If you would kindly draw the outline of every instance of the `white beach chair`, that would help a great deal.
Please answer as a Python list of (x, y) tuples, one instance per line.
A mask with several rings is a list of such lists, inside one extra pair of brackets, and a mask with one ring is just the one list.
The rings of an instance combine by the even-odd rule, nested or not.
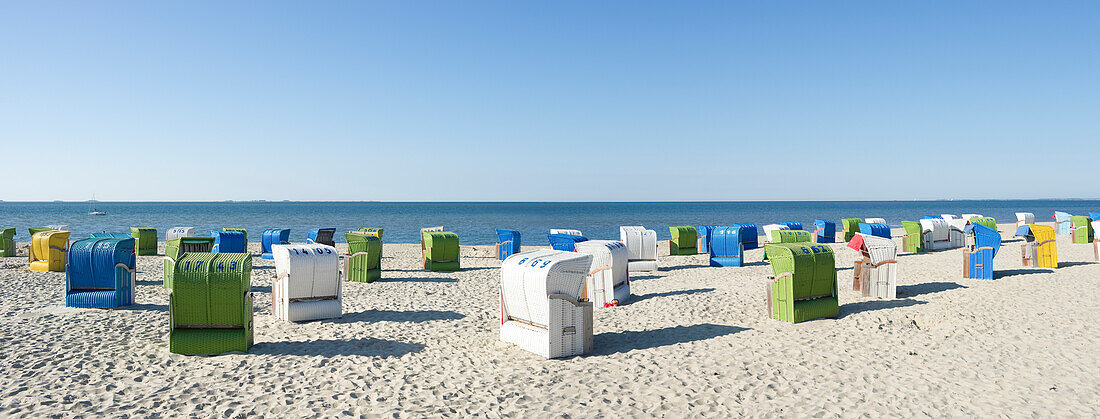
[(985, 217), (981, 214), (962, 214), (962, 219), (968, 221), (974, 218), (981, 218)]
[(46, 227), (54, 230), (65, 231), (69, 231), (69, 225), (47, 225)]
[(320, 244), (280, 244), (271, 246), (276, 270), (276, 278), (272, 286), (272, 313), (286, 321), (305, 321), (340, 317), (342, 313), (341, 276), (339, 255), (334, 247)]
[(922, 227), (922, 238), (924, 249), (927, 251), (942, 250), (963, 247), (965, 244), (965, 236), (962, 230), (953, 228), (946, 219), (921, 219), (919, 221)]
[(547, 358), (569, 357), (590, 352), (593, 344), (592, 323), (592, 302), (581, 301), (582, 290), (592, 262), (592, 255), (544, 249), (513, 254), (503, 262), (500, 270), (501, 320), (500, 336), (502, 341), (515, 344), (521, 348)]
[(897, 244), (891, 239), (857, 233), (848, 246), (861, 252), (863, 258), (855, 260), (853, 274), (853, 290), (860, 291), (862, 296), (891, 299), (896, 298), (897, 254)]
[(872, 223), (887, 224), (886, 220), (883, 218), (864, 218), (864, 223)]
[(655, 230), (649, 230), (641, 226), (620, 226), (620, 240), (625, 244), (627, 255), (629, 272), (646, 272), (657, 271), (658, 267), (657, 250), (657, 239)]
[(1015, 213), (1017, 219), (1016, 226), (1017, 230), (1021, 225), (1034, 224), (1035, 222), (1035, 217), (1033, 213)]
[(959, 217), (953, 214), (940, 214), (941, 218), (949, 221), (954, 219), (958, 219)]
[(167, 230), (166, 235), (166, 241), (171, 240), (178, 238), (189, 237), (195, 237), (195, 227), (174, 227)]
[(765, 242), (768, 243), (772, 242), (772, 232), (779, 230), (789, 230), (789, 227), (787, 225), (779, 224), (769, 224), (762, 226), (765, 238)]
[(592, 255), (592, 263), (586, 281), (583, 295), (586, 300), (591, 301), (596, 308), (604, 308), (616, 306), (625, 303), (630, 297), (627, 250), (624, 242), (609, 240), (590, 240), (590, 241), (576, 243), (576, 253)]
[(580, 230), (566, 229), (550, 229), (548, 234), (561, 234), (579, 236), (583, 236)]

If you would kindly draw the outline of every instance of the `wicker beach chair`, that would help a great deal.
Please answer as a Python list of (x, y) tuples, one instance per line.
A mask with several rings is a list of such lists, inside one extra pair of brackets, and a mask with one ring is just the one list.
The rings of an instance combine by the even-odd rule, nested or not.
[(232, 228), (226, 227), (228, 228), (222, 228), (222, 231), (234, 231), (242, 233), (244, 239), (244, 243), (246, 250), (247, 248), (248, 242), (248, 238), (247, 229), (243, 228)]
[(641, 226), (620, 226), (620, 240), (625, 244), (627, 253), (629, 272), (646, 272), (657, 271), (658, 267), (657, 244), (657, 239), (656, 232)]
[(369, 228), (365, 227), (358, 230), (358, 231), (366, 234), (372, 236), (376, 237), (381, 241), (383, 233), (383, 228)]
[(786, 226), (790, 230), (803, 230), (803, 226), (801, 222), (783, 222), (785, 223), (781, 223)]
[(1095, 233), (1092, 227), (1093, 219), (1087, 216), (1072, 216), (1071, 220), (1073, 224), (1072, 235), (1074, 245), (1075, 244), (1089, 244), (1093, 242)]
[(213, 230), (209, 233), (214, 240), (211, 253), (247, 253), (247, 240), (244, 232), (239, 231)]
[(69, 307), (94, 308), (115, 308), (134, 304), (134, 291), (136, 287), (136, 271), (135, 238), (91, 238), (76, 241), (70, 246), (66, 270), (66, 287), (65, 304)]
[(363, 231), (351, 231), (344, 234), (348, 247), (348, 255), (345, 259), (345, 269), (347, 280), (357, 282), (373, 282), (381, 278), (382, 241), (379, 237)]
[(0, 230), (0, 257), (11, 257), (16, 255), (16, 247), (14, 239), (16, 232), (16, 228), (4, 228)]
[(834, 255), (830, 247), (824, 244), (794, 243), (782, 243), (778, 244), (767, 244), (764, 249), (772, 268), (773, 274), (766, 285), (767, 312), (770, 318), (795, 323), (825, 317), (836, 317), (839, 309)]
[(133, 238), (132, 234), (128, 233), (91, 233), (91, 237), (94, 238)]
[(814, 222), (815, 229), (813, 232), (813, 241), (816, 243), (835, 243), (835, 238), (836, 226), (834, 222), (828, 220), (816, 219)]
[(772, 243), (808, 243), (812, 242), (810, 232), (803, 230), (776, 230), (772, 232)]
[(947, 220), (942, 218), (926, 218), (919, 220), (922, 227), (922, 248), (926, 251), (933, 251), (950, 249), (963, 247), (965, 244), (965, 237), (961, 229), (956, 229), (950, 226)]
[(580, 355), (591, 352), (593, 347), (592, 318), (593, 304), (589, 301), (583, 301), (583, 291), (592, 261), (592, 255), (550, 250), (535, 250), (512, 255), (503, 262), (500, 271), (501, 317), (500, 337), (502, 341), (515, 344), (521, 348), (546, 358), (556, 358)]
[(65, 272), (70, 232), (66, 231), (51, 229), (34, 234), (28, 253), (29, 267), (30, 271), (49, 272)]
[(247, 352), (253, 343), (253, 297), (250, 289), (251, 255), (243, 253), (186, 253), (175, 264), (175, 279), (169, 298), (169, 349), (171, 353), (186, 354), (217, 354), (234, 351)]
[(550, 229), (548, 234), (563, 234), (579, 236), (584, 236), (580, 230), (568, 229)]
[(744, 247), (741, 236), (744, 231), (742, 227), (738, 225), (732, 226), (719, 226), (712, 229), (711, 234), (709, 253), (709, 266), (720, 267), (739, 267), (743, 265), (744, 259)]
[(136, 240), (136, 255), (141, 256), (156, 255), (158, 242), (157, 231), (155, 228), (147, 227), (130, 227), (131, 236)]
[(847, 246), (861, 253), (862, 257), (854, 262), (853, 277), (853, 290), (861, 292), (862, 297), (870, 297), (890, 299), (896, 298), (897, 254), (897, 245), (892, 239), (860, 233), (853, 237)]
[(775, 242), (774, 234), (773, 233), (777, 231), (787, 230), (791, 229), (784, 224), (768, 224), (762, 226), (766, 243), (770, 243)]
[(924, 251), (923, 244), (922, 226), (919, 222), (911, 221), (902, 221), (901, 224), (905, 231), (905, 235), (903, 238), (903, 252), (918, 253)]
[(272, 287), (272, 313), (284, 321), (307, 321), (342, 317), (341, 274), (339, 255), (334, 247), (322, 244), (303, 244), (274, 245), (272, 251), (275, 264), (276, 277)]
[(994, 273), (993, 261), (1001, 245), (1001, 237), (999, 232), (983, 224), (971, 223), (967, 228), (966, 233), (972, 235), (974, 244), (965, 249), (963, 263), (963, 277), (973, 279), (994, 279)]
[(32, 228), (28, 228), (29, 236), (33, 237), (35, 234), (41, 232), (54, 230), (53, 228), (49, 227), (30, 227)]
[(718, 225), (701, 225), (696, 227), (697, 235), (698, 233), (697, 242), (697, 248), (699, 253), (709, 253), (709, 240), (711, 235), (711, 231)]
[(212, 237), (179, 237), (167, 241), (165, 247), (165, 256), (162, 262), (163, 266), (162, 287), (170, 289), (172, 288), (177, 263), (184, 254), (189, 253), (211, 253), (215, 239)]
[(859, 224), (859, 231), (861, 234), (874, 236), (882, 238), (890, 239), (892, 234), (891, 229), (887, 224), (879, 223), (872, 223), (866, 222)]
[(1024, 266), (1032, 266), (1050, 268), (1057, 268), (1058, 266), (1056, 237), (1054, 228), (1050, 226), (1035, 224), (1030, 224), (1019, 227), (1016, 232), (1015, 236), (1023, 237), (1025, 241), (1021, 246), (1021, 261)]
[(321, 244), (335, 247), (335, 243), (334, 238), (336, 230), (335, 228), (319, 228), (317, 229), (313, 229), (308, 232), (306, 242), (308, 244)]
[(456, 233), (444, 231), (428, 230), (430, 231), (422, 231), (422, 253), (424, 269), (431, 271), (456, 271), (461, 270), (459, 237)]
[(630, 297), (627, 251), (622, 241), (602, 240), (594, 240), (576, 243), (576, 253), (592, 255), (591, 265), (587, 275), (584, 289), (581, 294), (583, 299), (592, 302), (594, 307), (601, 308), (613, 307), (625, 303)]
[(167, 230), (166, 235), (166, 242), (178, 238), (191, 237), (195, 237), (196, 231), (194, 227), (174, 227)]
[(997, 221), (992, 217), (972, 217), (967, 219), (967, 224), (977, 224), (985, 226), (996, 231), (997, 229)]
[(868, 223), (872, 223), (887, 224), (886, 220), (883, 218), (865, 218), (864, 217), (863, 222)]
[(548, 234), (547, 238), (550, 245), (553, 250), (570, 251), (575, 251), (575, 243), (582, 242), (589, 240), (586, 237), (578, 235), (557, 233), (555, 234)]
[(669, 242), (670, 246), (670, 255), (694, 255), (698, 254), (698, 249), (697, 232), (694, 226), (670, 226), (669, 229), (672, 237)]
[(1015, 213), (1017, 218), (1016, 227), (1017, 229), (1024, 225), (1035, 224), (1035, 217), (1033, 213)]
[(756, 249), (760, 247), (759, 240), (759, 231), (757, 227), (754, 223), (738, 223), (731, 226), (736, 227), (741, 227), (740, 233), (740, 237), (744, 250)]
[(291, 233), (290, 229), (282, 229), (274, 228), (272, 229), (268, 229), (263, 232), (261, 238), (261, 258), (266, 259), (273, 259), (272, 246), (279, 244), (290, 244), (289, 239)]
[(859, 224), (864, 222), (864, 220), (860, 218), (846, 218), (841, 220), (843, 228), (843, 240), (846, 244), (854, 235), (859, 232)]
[(498, 241), (496, 246), (498, 259), (502, 261), (512, 254), (519, 253), (521, 248), (521, 235), (519, 231), (507, 229), (495, 229), (496, 233), (498, 237)]
[(1055, 220), (1055, 226), (1056, 234), (1072, 234), (1072, 215), (1066, 212), (1056, 211), (1052, 216)]

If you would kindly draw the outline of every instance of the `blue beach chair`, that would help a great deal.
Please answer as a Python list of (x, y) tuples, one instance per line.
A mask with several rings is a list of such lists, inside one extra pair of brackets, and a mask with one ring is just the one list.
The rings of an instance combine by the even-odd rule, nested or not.
[(737, 267), (742, 266), (744, 258), (744, 246), (741, 235), (745, 229), (741, 226), (715, 226), (711, 231), (709, 252), (710, 260), (709, 265), (717, 267), (728, 266)]
[(306, 244), (321, 244), (331, 246), (335, 246), (334, 236), (336, 231), (336, 228), (319, 228), (310, 230), (307, 234)]
[(131, 237), (124, 238), (92, 238), (76, 241), (69, 248), (66, 269), (66, 306), (86, 308), (115, 308), (134, 304), (134, 292), (136, 280), (136, 269), (135, 240)]
[(272, 245), (279, 244), (289, 244), (290, 229), (267, 229), (262, 233), (261, 242), (261, 258), (266, 259), (273, 259), (272, 250)]
[(861, 234), (891, 239), (891, 228), (887, 224), (877, 223), (860, 223), (859, 226)]
[(210, 233), (215, 240), (211, 251), (213, 253), (247, 253), (247, 249), (245, 233), (238, 231), (212, 230)]
[(1056, 211), (1052, 216), (1055, 220), (1055, 226), (1056, 234), (1071, 234), (1073, 225), (1071, 220), (1072, 215), (1066, 212)]
[(571, 251), (575, 251), (575, 243), (580, 242), (588, 241), (587, 237), (568, 234), (548, 234), (548, 240), (553, 250)]
[(496, 233), (498, 237), (497, 250), (499, 260), (503, 260), (513, 254), (521, 252), (521, 235), (519, 231), (506, 229), (496, 229)]
[(700, 252), (709, 252), (709, 240), (711, 231), (715, 228), (721, 226), (715, 225), (701, 225), (697, 227), (697, 235), (698, 243), (697, 247)]
[(993, 229), (980, 224), (971, 224), (965, 227), (964, 233), (974, 235), (974, 244), (964, 251), (964, 278), (979, 279), (994, 279), (993, 261), (1001, 245), (1001, 238), (1000, 233)]
[(801, 222), (785, 222), (781, 224), (783, 224), (787, 226), (789, 230), (803, 230)]
[(817, 219), (814, 222), (815, 227), (813, 239), (817, 243), (835, 243), (835, 238), (836, 226), (833, 221)]
[(741, 227), (740, 238), (745, 250), (754, 249), (759, 248), (758, 237), (759, 232), (757, 226), (753, 223), (741, 223), (733, 225)]

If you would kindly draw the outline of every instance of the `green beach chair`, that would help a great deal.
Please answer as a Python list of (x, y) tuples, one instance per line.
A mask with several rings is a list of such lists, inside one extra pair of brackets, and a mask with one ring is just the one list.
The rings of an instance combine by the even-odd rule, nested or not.
[(366, 233), (368, 235), (376, 237), (382, 240), (383, 228), (359, 228), (358, 232)]
[(14, 237), (16, 232), (16, 228), (7, 228), (3, 229), (0, 229), (0, 257), (10, 257), (15, 256), (16, 246), (15, 247)]
[(244, 228), (224, 228), (221, 230), (226, 231), (238, 231), (240, 232), (244, 235), (245, 245), (247, 249), (248, 240), (247, 237), (247, 230)]
[(382, 243), (379, 237), (360, 231), (345, 232), (345, 239), (348, 245), (347, 280), (358, 282), (373, 282), (381, 278), (381, 271), (380, 264), (382, 256)]
[(670, 226), (669, 228), (672, 238), (669, 242), (670, 246), (670, 255), (694, 255), (698, 254), (698, 237), (696, 228), (692, 226)]
[(1073, 225), (1072, 235), (1074, 244), (1088, 244), (1092, 243), (1095, 235), (1095, 233), (1091, 224), (1093, 220), (1087, 216), (1072, 216), (1071, 218)]
[(211, 253), (215, 239), (212, 237), (184, 237), (170, 240), (166, 242), (165, 251), (165, 256), (163, 260), (163, 278), (162, 287), (171, 289), (173, 285), (175, 266), (180, 258), (188, 253)]
[(795, 243), (765, 244), (765, 252), (770, 262), (774, 275), (766, 286), (767, 312), (771, 318), (794, 323), (820, 318), (837, 316), (839, 311), (836, 275), (834, 254), (829, 246), (824, 244)]
[(903, 238), (903, 252), (918, 253), (924, 251), (923, 246), (922, 234), (923, 230), (921, 225), (919, 222), (911, 221), (901, 221), (902, 226), (905, 230), (905, 235)]
[(773, 230), (771, 239), (772, 243), (798, 243), (811, 242), (811, 235), (808, 231), (802, 230)]
[(431, 271), (455, 271), (460, 270), (460, 262), (459, 239), (458, 235), (452, 232), (442, 231), (422, 231), (422, 242), (423, 260), (424, 268)]
[(130, 227), (130, 234), (135, 240), (135, 254), (139, 256), (152, 255), (157, 255), (157, 233), (156, 229), (149, 227)]
[(253, 343), (253, 302), (250, 287), (251, 255), (246, 253), (186, 253), (175, 264), (175, 282), (169, 297), (170, 330), (169, 335), (169, 349), (171, 353), (186, 354), (217, 354), (234, 351), (247, 352)]
[(994, 217), (976, 217), (968, 220), (969, 223), (974, 224), (979, 224), (988, 227), (993, 230), (997, 232), (997, 223)]
[(865, 222), (860, 218), (847, 218), (841, 220), (843, 225), (844, 241), (845, 243), (851, 240), (854, 235), (860, 231), (859, 224)]

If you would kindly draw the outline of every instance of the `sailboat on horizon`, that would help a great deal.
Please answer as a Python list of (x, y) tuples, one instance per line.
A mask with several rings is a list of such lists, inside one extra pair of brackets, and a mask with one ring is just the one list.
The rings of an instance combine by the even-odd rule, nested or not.
[(95, 204), (98, 202), (95, 198), (95, 194), (93, 192), (93, 197), (91, 201), (88, 201), (93, 204), (93, 208), (92, 209), (88, 214), (89, 215), (107, 215), (106, 211), (102, 211), (98, 210)]

